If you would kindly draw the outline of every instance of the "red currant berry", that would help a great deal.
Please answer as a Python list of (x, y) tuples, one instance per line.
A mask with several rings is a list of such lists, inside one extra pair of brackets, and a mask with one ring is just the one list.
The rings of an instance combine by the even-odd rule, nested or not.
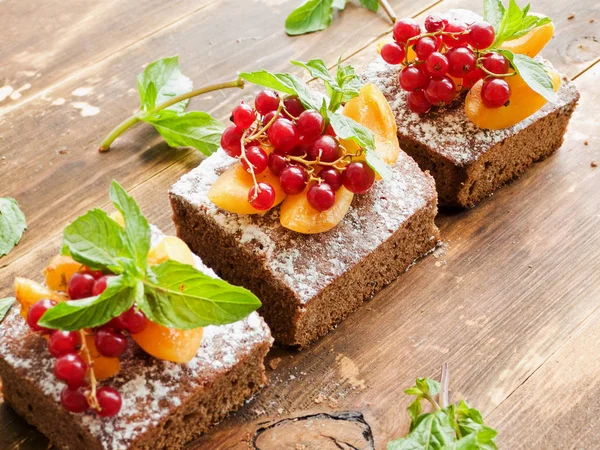
[(428, 77), (423, 70), (420, 69), (413, 65), (405, 67), (401, 72), (399, 80), (402, 88), (407, 91), (413, 91), (416, 89), (425, 87), (428, 81)]
[(92, 291), (92, 295), (95, 296), (100, 295), (105, 290), (107, 286), (108, 278), (107, 276), (103, 276), (97, 279), (96, 278)]
[(395, 42), (391, 42), (384, 45), (381, 49), (381, 56), (387, 64), (395, 65), (400, 64), (404, 60), (405, 56), (405, 49), (403, 45), (400, 45)]
[(437, 51), (439, 46), (437, 40), (431, 37), (426, 36), (418, 40), (415, 46), (415, 52), (418, 58), (423, 61), (427, 59), (432, 53)]
[(471, 89), (475, 83), (481, 79), (485, 76), (485, 73), (479, 68), (475, 68), (475, 69), (465, 76), (462, 80), (462, 85), (463, 89)]
[(282, 118), (278, 118), (271, 126), (268, 130), (267, 134), (269, 140), (277, 152), (286, 153), (293, 149), (298, 143), (298, 130), (295, 124), (290, 121), (290, 120)]
[(28, 311), (27, 316), (27, 323), (31, 330), (35, 332), (50, 332), (51, 330), (40, 326), (37, 324), (46, 311), (50, 309), (57, 304), (55, 301), (48, 299), (42, 299), (33, 304)]
[(104, 275), (102, 272), (103, 271), (96, 270), (92, 270), (88, 268), (85, 268), (85, 269), (81, 271), (81, 273), (85, 273), (90, 275), (95, 279), (97, 280), (98, 279)]
[(236, 126), (242, 129), (246, 129), (250, 127), (254, 122), (256, 118), (255, 114), (253, 110), (247, 103), (242, 103), (233, 109), (232, 116), (233, 121)]
[(70, 299), (74, 300), (79, 299), (90, 297), (92, 296), (92, 293), (95, 282), (95, 280), (90, 274), (78, 272), (78, 273), (73, 274), (68, 284), (68, 292)]
[(258, 93), (255, 99), (255, 107), (258, 112), (263, 116), (270, 112), (278, 110), (279, 104), (279, 96), (275, 91), (265, 90)]
[(447, 57), (443, 54), (439, 52), (434, 52), (426, 59), (426, 66), (427, 70), (433, 78), (440, 78), (447, 74), (449, 63)]
[(264, 116), (261, 122), (263, 126), (265, 126), (269, 123), (270, 123), (273, 118), (275, 117), (276, 113), (276, 111), (271, 111)]
[(448, 48), (452, 48), (462, 46), (467, 44), (469, 38), (467, 33), (466, 33), (468, 29), (466, 24), (462, 22), (454, 20), (449, 20), (447, 24), (444, 28), (444, 32), (456, 33), (453, 35), (443, 35), (442, 39), (444, 43)]
[(319, 172), (319, 177), (323, 182), (327, 184), (335, 191), (339, 190), (342, 184), (342, 179), (341, 175), (337, 170), (332, 167), (327, 167)]
[(318, 137), (323, 131), (325, 121), (322, 115), (317, 110), (308, 110), (301, 113), (296, 123), (300, 136), (305, 139), (303, 140), (312, 141)]
[(298, 118), (305, 109), (301, 102), (297, 96), (286, 96), (283, 101), (284, 107), (287, 113), (293, 118)]
[(329, 209), (334, 205), (335, 201), (335, 193), (333, 189), (329, 184), (323, 182), (311, 185), (307, 192), (307, 199), (309, 204), (315, 209), (320, 212), (325, 211)]
[(122, 405), (122, 400), (121, 396), (117, 390), (111, 387), (107, 386), (103, 386), (98, 389), (96, 395), (100, 409), (97, 412), (98, 415), (102, 417), (112, 417), (119, 413)]
[[(267, 154), (261, 147), (257, 146), (251, 146), (245, 150), (245, 154), (246, 158), (252, 167), (255, 174), (261, 173), (267, 168), (268, 164), (269, 158)], [(243, 167), (249, 172), (251, 171), (245, 159), (242, 159), (241, 162)]]
[(146, 327), (148, 323), (148, 320), (144, 313), (134, 305), (131, 308), (109, 322), (109, 326), (113, 327), (119, 330), (127, 330), (131, 334), (136, 334), (142, 332)]
[(268, 166), (270, 170), (275, 176), (279, 176), (284, 169), (288, 166), (288, 163), (284, 156), (273, 152), (269, 156), (269, 161)]
[(375, 173), (373, 169), (366, 164), (366, 162), (360, 161), (358, 162), (353, 162), (347, 165), (345, 169), (342, 173), (342, 181), (345, 188), (356, 194), (362, 194), (368, 191), (375, 181)]
[(483, 83), (481, 94), (484, 105), (489, 108), (498, 108), (504, 105), (509, 101), (511, 93), (510, 88), (506, 80), (498, 78), (488, 78)]
[(421, 32), (419, 25), (414, 19), (410, 18), (406, 18), (397, 21), (394, 26), (393, 33), (394, 39), (399, 43), (405, 43), (411, 38), (420, 34)]
[(269, 209), (273, 206), (275, 199), (275, 191), (273, 187), (269, 184), (261, 181), (258, 185), (258, 189), (254, 185), (249, 191), (248, 200), (253, 207), (258, 210), (265, 211)]
[(98, 329), (94, 336), (94, 341), (99, 353), (107, 357), (118, 357), (127, 349), (127, 341), (124, 335), (118, 331), (107, 329)]
[(74, 387), (80, 386), (84, 379), (87, 370), (87, 366), (83, 359), (77, 353), (70, 353), (57, 358), (54, 368), (54, 373), (57, 378), (66, 382), (69, 386)]
[(85, 395), (81, 387), (73, 387), (65, 386), (61, 392), (60, 398), (62, 406), (66, 410), (73, 413), (81, 413), (87, 410), (89, 406)]
[(323, 162), (335, 162), (340, 156), (340, 150), (338, 141), (330, 135), (323, 135), (316, 139), (315, 141), (308, 151), (308, 157), (313, 160), (318, 159)]
[(449, 75), (456, 78), (462, 78), (467, 75), (472, 71), (473, 71), (476, 65), (476, 57), (472, 50), (466, 47), (457, 47), (450, 50), (446, 55), (449, 63), (448, 70)]
[(303, 191), (306, 185), (308, 180), (308, 176), (307, 172), (303, 168), (296, 166), (290, 165), (284, 169), (281, 173), (280, 178), (281, 187), (283, 191), (287, 194), (292, 195), (297, 194)]
[(482, 64), (484, 68), (491, 72), (495, 74), (504, 74), (508, 73), (509, 69), (509, 63), (508, 59), (501, 54), (496, 52), (492, 52), (485, 55)]
[(64, 331), (56, 330), (51, 333), (48, 342), (48, 348), (51, 355), (57, 358), (67, 354), (76, 352), (77, 347), (80, 343), (80, 338), (79, 333), (72, 331)]
[(409, 109), (413, 112), (417, 114), (423, 114), (427, 112), (431, 109), (431, 104), (426, 98), (423, 90), (419, 89), (420, 90), (413, 91), (409, 93), (407, 101)]
[(225, 129), (221, 137), (220, 145), (227, 154), (231, 157), (239, 157), (241, 153), (241, 141), (243, 133), (242, 129), (234, 125), (231, 125)]
[(454, 100), (456, 93), (456, 87), (453, 81), (450, 77), (446, 76), (439, 79), (432, 79), (424, 90), (425, 98), (433, 105), (440, 106), (449, 104)]
[(442, 18), (436, 15), (430, 15), (425, 19), (424, 26), (426, 30), (426, 31), (430, 33), (439, 31), (443, 29), (444, 27), (444, 22)]
[(494, 41), (495, 35), (494, 29), (491, 24), (483, 21), (473, 23), (470, 26), (469, 40), (468, 38), (469, 45), (475, 49), (481, 50), (490, 47)]

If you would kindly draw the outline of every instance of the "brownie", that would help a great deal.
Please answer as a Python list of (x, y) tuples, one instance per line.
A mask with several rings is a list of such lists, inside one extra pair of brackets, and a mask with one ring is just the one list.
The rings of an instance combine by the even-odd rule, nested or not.
[(403, 150), (413, 157), (422, 169), (430, 172), (435, 179), (440, 206), (470, 208), (505, 184), (516, 178), (535, 162), (545, 159), (560, 147), (570, 118), (579, 98), (579, 94), (574, 84), (563, 77), (557, 103), (548, 103), (535, 113), (522, 121), (508, 128), (497, 130), (487, 130), (479, 128), (467, 118), (464, 108), (464, 95), (447, 107), (432, 109), (428, 114), (418, 115), (409, 110), (406, 103), (408, 93), (400, 88), (398, 77), (398, 66), (389, 65), (379, 58), (362, 74), (365, 81), (374, 83), (381, 89), (391, 106), (397, 121), (400, 145)]
[(252, 290), (264, 302), (260, 312), (270, 327), (277, 343), (286, 346), (305, 347), (328, 332), (362, 303), (395, 279), (418, 258), (433, 249), (438, 239), (438, 230), (434, 223), (437, 210), (437, 197), (432, 177), (422, 172), (409, 156), (401, 152), (390, 180), (377, 182), (366, 195), (356, 195), (347, 214), (337, 226), (328, 232), (308, 235), (288, 230), (280, 225), (278, 207), (262, 215), (238, 215), (219, 208), (207, 198), (207, 192), (220, 174), (236, 161), (220, 150), (183, 177), (171, 189), (170, 197), (178, 235), (212, 268), (224, 279)]
[[(157, 359), (148, 355), (132, 342), (127, 351), (121, 358), (121, 371), (106, 383), (118, 389), (123, 399), (122, 409), (116, 417), (102, 419), (93, 413), (72, 414), (63, 409), (60, 403), (60, 392), (65, 385), (53, 376), (54, 358), (48, 353), (46, 340), (31, 333), (15, 306), (0, 326), (0, 377), (2, 381), (5, 401), (30, 423), (46, 435), (55, 446), (62, 449), (109, 450), (136, 449), (153, 450), (181, 448), (184, 444), (204, 432), (212, 425), (240, 406), (266, 383), (264, 358), (272, 343), (269, 329), (257, 313), (253, 313), (243, 320), (229, 325), (205, 327), (201, 347), (196, 355), (188, 364), (179, 364)], [(197, 260), (197, 267), (209, 274), (213, 273)]]

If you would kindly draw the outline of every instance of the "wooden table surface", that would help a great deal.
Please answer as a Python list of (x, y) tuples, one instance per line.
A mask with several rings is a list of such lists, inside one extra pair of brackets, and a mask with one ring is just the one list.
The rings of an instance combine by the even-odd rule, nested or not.
[[(600, 170), (591, 163), (600, 160), (600, 4), (594, 0), (573, 1), (534, 0), (533, 9), (553, 17), (558, 33), (542, 53), (575, 82), (582, 96), (560, 151), (470, 211), (438, 215), (444, 246), (424, 259), (318, 343), (302, 353), (274, 349), (270, 356), (270, 386), (189, 448), (247, 449), (261, 423), (314, 413), (327, 413), (307, 421), (287, 422), (260, 435), (258, 449), (289, 448), (282, 439), (326, 423), (338, 411), (360, 411), (379, 450), (392, 438), (407, 433), (409, 397), (402, 393), (419, 376), (439, 377), (442, 363), (450, 363), (452, 398), (464, 398), (481, 410), (489, 424), (499, 430), (498, 445), (506, 449), (600, 449), (600, 249)], [(0, 196), (15, 196), (27, 216), (29, 228), (19, 246), (0, 261), (0, 297), (11, 294), (12, 279), (17, 275), (40, 279), (43, 266), (57, 251), (63, 226), (93, 206), (107, 207), (109, 181), (116, 178), (134, 195), (151, 221), (172, 233), (167, 187), (202, 160), (196, 150), (168, 148), (151, 128), (142, 124), (117, 141), (107, 155), (95, 151), (103, 136), (138, 107), (135, 77), (147, 62), (179, 53), (183, 71), (199, 85), (233, 78), (237, 71), (262, 68), (298, 72), (287, 60), (321, 57), (332, 67), (340, 55), (359, 69), (375, 57), (375, 42), (392, 28), (387, 18), (350, 4), (324, 32), (292, 38), (284, 34), (283, 21), (300, 0), (147, 0), (140, 2), (109, 0), (5, 0), (0, 5)], [(0, 398), (0, 449), (46, 449), (47, 440), (16, 415)], [(482, 12), (479, 0), (392, 0), (396, 15), (422, 18), (432, 11), (467, 8)], [(192, 101), (194, 109), (204, 109), (225, 121), (234, 105), (254, 90), (228, 90)], [(331, 439), (306, 448), (351, 448)]]

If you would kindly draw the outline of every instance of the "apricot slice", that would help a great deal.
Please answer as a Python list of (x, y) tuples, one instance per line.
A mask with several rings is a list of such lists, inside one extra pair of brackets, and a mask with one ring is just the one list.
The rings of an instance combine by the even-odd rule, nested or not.
[(545, 46), (550, 41), (554, 34), (554, 24), (550, 22), (539, 27), (535, 28), (519, 38), (503, 42), (500, 46), (500, 48), (512, 51), (513, 53), (522, 54), (532, 57), (536, 56)]
[(154, 265), (162, 263), (170, 259), (184, 264), (193, 265), (194, 261), (193, 255), (186, 243), (177, 237), (173, 236), (165, 236), (159, 243), (150, 249), (147, 260), (150, 265)]
[[(98, 381), (105, 380), (114, 376), (120, 371), (120, 362), (118, 357), (107, 357), (100, 354), (96, 347), (93, 335), (86, 335), (86, 344), (91, 356), (95, 375)], [(87, 359), (84, 358), (87, 364)]]
[(32, 305), (38, 301), (47, 298), (59, 302), (67, 300), (66, 296), (60, 293), (29, 279), (18, 277), (14, 281), (15, 296), (21, 307), (20, 313), (22, 317), (26, 317), (29, 309)]
[(131, 335), (135, 342), (145, 351), (153, 357), (178, 363), (187, 363), (196, 355), (201, 344), (203, 333), (203, 328), (187, 330), (181, 330), (164, 327), (150, 321), (147, 326), (142, 332)]
[(310, 205), (307, 198), (306, 190), (298, 194), (288, 196), (284, 201), (280, 210), (280, 221), (283, 226), (294, 231), (305, 234), (312, 234), (324, 232), (333, 228), (343, 219), (351, 205), (354, 195), (342, 186), (336, 193), (336, 199), (333, 207), (323, 212), (319, 212)]
[[(238, 214), (256, 214), (265, 212), (255, 209), (248, 201), (248, 195), (249, 191), (253, 186), (253, 180), (251, 174), (246, 171), (240, 163), (236, 163), (222, 174), (212, 186), (207, 194), (209, 199), (219, 207), (228, 211)], [(271, 173), (268, 168), (263, 172), (256, 175), (257, 181), (271, 184), (275, 190), (276, 194), (275, 201), (273, 207), (282, 202), (286, 195), (281, 188), (279, 178)]]
[[(503, 106), (499, 108), (489, 108), (484, 105), (481, 96), (481, 92), (483, 80), (478, 81), (471, 89), (467, 95), (465, 102), (465, 110), (466, 114), (472, 122), (480, 128), (489, 129), (502, 129), (511, 126), (532, 115), (548, 102), (546, 99), (531, 89), (519, 75), (506, 78), (511, 90), (511, 96), (508, 106)], [(555, 92), (557, 91), (561, 84), (560, 74), (551, 71), (549, 74), (552, 80)]]
[(69, 281), (75, 273), (82, 269), (83, 265), (77, 262), (67, 255), (56, 255), (44, 270), (45, 281), (47, 286), (51, 289), (59, 291), (67, 291)]
[[(390, 106), (383, 94), (375, 84), (367, 84), (361, 88), (359, 95), (347, 102), (343, 110), (343, 114), (361, 124), (373, 132), (375, 136), (376, 146), (375, 150), (379, 157), (389, 165), (393, 165), (397, 160), (400, 150), (397, 134), (397, 128), (395, 118)], [(355, 144), (353, 145), (344, 139), (342, 143), (346, 149), (356, 148)]]

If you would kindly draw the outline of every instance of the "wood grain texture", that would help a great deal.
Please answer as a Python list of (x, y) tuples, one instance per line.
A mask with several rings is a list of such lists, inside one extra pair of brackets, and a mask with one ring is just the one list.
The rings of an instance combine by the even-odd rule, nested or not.
[[(410, 399), (401, 392), (419, 376), (439, 377), (440, 364), (449, 361), (452, 373), (451, 388), (453, 399), (464, 398), (481, 409), (491, 426), (498, 426), (502, 448), (587, 448), (595, 436), (589, 429), (600, 426), (597, 413), (598, 383), (589, 376), (597, 365), (600, 286), (600, 168), (591, 167), (591, 161), (600, 161), (600, 132), (594, 112), (600, 96), (596, 85), (600, 72), (598, 63), (575, 80), (583, 95), (561, 150), (473, 210), (437, 218), (445, 245), (433, 255), (427, 257), (314, 346), (301, 353), (274, 349), (269, 358), (271, 384), (249, 404), (189, 447), (201, 449), (245, 449), (262, 422), (292, 415), (349, 410), (359, 410), (372, 429), (377, 450), (389, 440), (408, 431), (408, 416), (404, 413)], [(83, 118), (32, 100), (37, 109), (14, 111), (0, 126), (13, 126), (8, 147), (16, 161), (7, 160), (10, 171), (0, 170), (8, 192), (22, 201), (33, 221), (17, 256), (0, 261), (0, 295), (9, 291), (14, 275), (41, 277), (41, 269), (58, 249), (59, 231), (67, 221), (89, 207), (106, 205), (108, 180), (115, 177), (126, 184), (152, 222), (172, 233), (167, 195), (168, 186), (201, 160), (194, 152), (168, 150), (152, 132), (142, 126), (120, 141), (108, 155), (97, 155), (92, 149), (98, 138), (135, 107), (135, 94), (126, 92), (142, 64), (180, 45), (185, 50), (184, 71), (202, 83), (207, 74), (219, 73), (224, 54), (238, 53), (246, 67), (256, 67), (257, 49), (220, 42), (206, 57), (208, 68), (201, 67), (203, 44), (182, 39), (204, 24), (206, 36), (218, 33), (209, 23), (221, 17), (217, 11), (200, 23), (192, 16), (180, 25), (181, 33), (169, 32), (170, 43), (151, 40), (113, 56), (118, 65), (103, 63), (88, 71), (100, 77), (88, 102), (101, 108), (99, 116)], [(5, 405), (0, 405), (0, 448), (44, 449), (44, 438), (32, 430)], [(576, 401), (569, 405), (572, 418), (582, 411), (586, 424), (568, 423), (566, 414), (550, 406), (564, 400), (562, 390), (570, 379), (588, 389), (573, 396)], [(320, 56), (342, 27), (302, 38), (285, 45), (298, 45), (307, 38), (315, 48), (280, 50)], [(200, 102), (224, 118), (239, 92), (233, 92)], [(535, 2), (534, 8), (558, 19), (565, 6), (549, 0)], [(577, 40), (588, 31), (575, 27), (570, 35), (562, 34), (560, 26), (551, 49), (563, 48), (562, 40)], [(572, 69), (568, 58), (554, 58), (554, 52), (547, 54), (561, 70), (575, 76), (590, 64)], [(87, 78), (75, 79), (60, 87), (50, 98), (71, 92)], [(595, 7), (592, 1), (572, 3), (576, 19)], [(343, 18), (333, 26), (352, 28), (351, 19), (360, 28), (366, 16), (358, 13), (352, 19)], [(351, 61), (360, 65), (373, 59), (373, 46), (354, 56)], [(437, 5), (438, 11), (461, 5), (473, 7), (474, 2), (453, 0)], [(60, 140), (70, 153), (56, 155), (58, 148), (43, 139), (49, 135)], [(285, 67), (283, 56), (273, 56), (271, 68)], [(333, 64), (341, 46), (325, 56)], [(573, 442), (578, 430), (589, 439)], [(126, 64), (133, 60), (135, 71)]]

